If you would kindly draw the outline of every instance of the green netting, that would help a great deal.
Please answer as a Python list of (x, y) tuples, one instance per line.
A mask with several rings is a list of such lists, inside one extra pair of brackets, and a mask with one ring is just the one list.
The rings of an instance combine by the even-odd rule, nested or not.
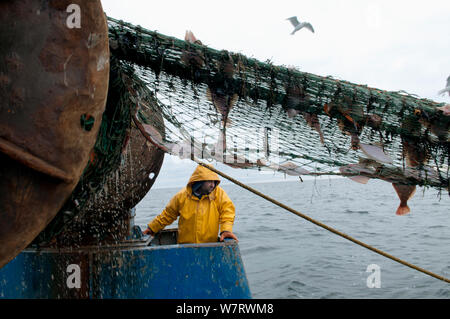
[[(385, 180), (394, 183), (432, 186), (440, 189), (449, 187), (449, 132), (450, 118), (437, 109), (443, 105), (402, 92), (389, 92), (271, 64), (226, 51), (220, 51), (164, 35), (109, 18), (110, 47), (113, 56), (132, 65), (137, 76), (145, 82), (159, 100), (157, 111), (163, 115), (164, 123), (153, 121), (147, 127), (152, 140), (167, 152), (180, 157), (193, 156), (217, 160), (234, 167), (279, 170), (291, 175), (361, 175)], [(150, 127), (164, 126), (167, 133), (163, 139)]]
[[(66, 229), (73, 231), (71, 222), (77, 217), (81, 218), (85, 208), (90, 200), (94, 199), (97, 192), (101, 190), (107, 176), (111, 172), (119, 168), (123, 147), (130, 128), (132, 115), (136, 110), (137, 103), (130, 103), (130, 93), (128, 87), (136, 83), (130, 80), (134, 73), (132, 66), (122, 61), (120, 61), (112, 57), (110, 63), (111, 67), (110, 72), (110, 78), (107, 102), (102, 118), (102, 122), (94, 148), (90, 155), (90, 159), (84, 170), (79, 182), (70, 197), (56, 216), (32, 243), (40, 245), (49, 243), (56, 240), (56, 236)], [(80, 120), (81, 127), (89, 127), (91, 120), (84, 114)]]

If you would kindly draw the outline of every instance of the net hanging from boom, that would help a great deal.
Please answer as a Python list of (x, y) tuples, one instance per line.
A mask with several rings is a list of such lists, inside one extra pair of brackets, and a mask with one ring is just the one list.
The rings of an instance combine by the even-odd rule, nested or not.
[[(123, 64), (134, 69), (133, 80), (142, 87), (127, 93), (132, 94), (130, 109), (149, 108), (161, 114), (163, 120), (156, 118), (146, 118), (140, 113), (135, 115), (150, 139), (167, 153), (184, 158), (195, 157), (219, 161), (233, 167), (248, 169), (269, 169), (292, 175), (341, 175), (351, 177), (373, 178), (399, 184), (429, 186), (442, 190), (449, 188), (449, 135), (450, 116), (446, 116), (441, 109), (443, 104), (413, 96), (404, 92), (389, 92), (328, 77), (320, 76), (246, 57), (240, 54), (212, 49), (198, 42), (184, 41), (108, 17), (111, 54)], [(156, 97), (159, 103), (147, 103), (149, 96)], [(166, 135), (158, 134), (164, 126)]]

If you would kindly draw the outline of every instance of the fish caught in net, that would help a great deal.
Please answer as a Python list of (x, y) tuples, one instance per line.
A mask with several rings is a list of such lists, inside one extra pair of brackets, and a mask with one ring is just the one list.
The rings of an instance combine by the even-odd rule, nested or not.
[[(409, 213), (407, 202), (416, 191), (416, 185), (436, 188), (440, 191), (449, 189), (449, 125), (448, 106), (400, 92), (389, 92), (300, 71), (291, 67), (277, 66), (223, 50), (219, 51), (205, 46), (188, 30), (184, 41), (120, 21), (108, 17), (111, 70), (107, 104), (98, 138), (89, 162), (74, 192), (56, 217), (36, 239), (35, 244), (77, 245), (86, 242), (116, 240), (108, 231), (98, 232), (102, 224), (115, 225), (121, 229), (122, 215), (132, 207), (113, 207), (101, 213), (91, 209), (94, 202), (108, 194), (107, 188), (120, 188), (113, 177), (121, 174), (124, 150), (132, 131), (141, 133), (152, 147), (178, 157), (221, 162), (234, 168), (275, 171), (294, 176), (340, 175), (364, 184), (371, 179), (380, 179), (391, 183), (400, 200), (398, 215)], [(81, 125), (90, 126), (90, 118), (81, 118)], [(134, 203), (144, 196), (143, 192), (135, 199), (129, 201)]]
[[(153, 142), (168, 153), (185, 158), (192, 156), (220, 161), (233, 167), (249, 169), (271, 169), (291, 175), (338, 175), (361, 178), (362, 183), (371, 178), (380, 179), (396, 184), (430, 186), (440, 189), (449, 189), (449, 130), (450, 119), (441, 109), (443, 105), (427, 99), (421, 99), (403, 92), (389, 92), (271, 64), (226, 51), (219, 51), (205, 46), (188, 31), (184, 41), (110, 18), (108, 18), (111, 54), (134, 67), (136, 77), (144, 81), (158, 99), (156, 111), (162, 114), (165, 123), (155, 121), (145, 127)], [(165, 126), (166, 137), (158, 136), (156, 127)]]

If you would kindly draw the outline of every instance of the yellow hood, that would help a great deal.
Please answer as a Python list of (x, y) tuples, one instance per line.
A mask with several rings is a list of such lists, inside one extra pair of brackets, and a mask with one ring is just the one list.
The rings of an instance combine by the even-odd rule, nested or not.
[[(191, 187), (194, 182), (201, 181), (213, 180), (218, 182), (216, 186), (220, 183), (220, 179), (216, 173), (201, 165), (198, 165), (197, 167), (191, 176), (187, 185), (187, 187)], [(212, 167), (211, 165), (207, 165), (207, 166)]]
[(235, 206), (224, 190), (220, 186), (216, 186), (212, 192), (207, 196), (203, 196), (200, 199), (192, 195), (192, 183), (199, 181), (212, 180), (220, 182), (218, 175), (207, 168), (199, 165), (192, 175), (187, 185), (174, 196), (166, 206), (162, 213), (155, 218), (148, 226), (155, 234), (179, 218), (178, 227), (178, 243), (197, 243), (216, 242), (219, 233), (225, 231), (232, 231), (235, 215)]

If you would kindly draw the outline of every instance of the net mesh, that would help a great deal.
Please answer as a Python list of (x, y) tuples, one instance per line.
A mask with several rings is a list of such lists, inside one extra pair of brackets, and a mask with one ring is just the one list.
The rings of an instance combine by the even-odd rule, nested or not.
[[(389, 92), (328, 77), (319, 76), (283, 66), (275, 66), (270, 61), (262, 62), (232, 52), (216, 50), (202, 45), (200, 41), (184, 41), (108, 17), (111, 55), (133, 67), (136, 78), (142, 80), (158, 99), (158, 103), (146, 105), (162, 115), (163, 121), (145, 119), (145, 131), (149, 138), (167, 153), (184, 158), (195, 157), (219, 161), (231, 166), (246, 169), (264, 169), (280, 171), (290, 175), (342, 175), (381, 179), (397, 184), (431, 186), (440, 190), (449, 188), (449, 136), (450, 116), (444, 115), (439, 103), (402, 92)], [(164, 137), (157, 133), (164, 125), (166, 133)], [(145, 105), (145, 98), (139, 101)]]
[[(94, 201), (97, 193), (101, 191), (110, 173), (119, 169), (127, 136), (130, 130), (132, 114), (145, 111), (137, 108), (130, 95), (130, 88), (137, 90), (143, 86), (137, 79), (131, 81), (134, 74), (132, 66), (111, 56), (110, 67), (110, 76), (107, 103), (102, 117), (102, 121), (95, 145), (91, 152), (89, 160), (77, 185), (69, 198), (54, 218), (41, 233), (37, 236), (31, 245), (47, 245), (51, 243), (56, 243), (57, 236), (65, 230), (69, 230), (73, 233), (78, 233), (80, 225), (72, 224), (76, 217), (82, 219), (90, 202)], [(151, 93), (147, 90), (147, 95), (142, 94), (148, 101), (151, 97)], [(97, 230), (99, 236), (106, 232), (101, 233)]]

